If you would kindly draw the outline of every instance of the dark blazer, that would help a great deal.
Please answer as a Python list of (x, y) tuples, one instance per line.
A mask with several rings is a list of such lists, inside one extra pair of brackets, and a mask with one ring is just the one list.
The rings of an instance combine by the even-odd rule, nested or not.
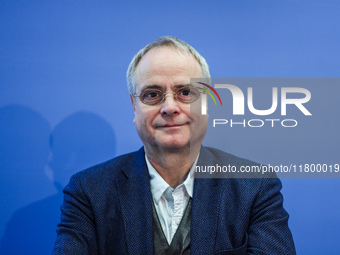
[[(62, 214), (60, 223), (57, 229), (57, 237), (53, 254), (149, 254), (153, 254), (152, 199), (148, 172), (144, 156), (144, 150), (142, 147), (139, 151), (119, 157), (81, 172), (73, 176), (64, 191), (64, 201), (61, 208)], [(283, 199), (280, 192), (281, 186), (280, 180), (275, 178), (257, 178), (247, 179), (225, 178), (214, 179), (210, 178), (195, 179), (192, 203), (191, 224), (191, 254), (227, 254), (231, 255), (252, 254), (285, 255), (296, 254), (291, 233), (288, 227), (288, 215), (282, 205)], [(197, 165), (250, 165), (254, 163), (211, 148), (202, 147)]]

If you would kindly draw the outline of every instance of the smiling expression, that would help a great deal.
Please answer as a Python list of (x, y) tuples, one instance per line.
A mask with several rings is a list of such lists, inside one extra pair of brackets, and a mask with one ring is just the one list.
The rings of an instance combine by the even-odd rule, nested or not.
[(137, 96), (144, 90), (149, 87), (157, 88), (167, 93), (165, 101), (157, 105), (147, 105), (142, 103), (138, 98), (131, 95), (131, 98), (135, 113), (135, 118), (134, 122), (139, 136), (144, 144), (146, 151), (154, 149), (163, 150), (176, 150), (186, 148), (190, 149), (190, 144), (200, 146), (206, 132), (207, 126), (207, 116), (200, 115), (200, 99), (191, 104), (187, 104), (176, 101), (171, 93), (186, 85), (190, 84), (190, 78), (195, 78), (202, 77), (202, 70), (197, 60), (190, 54), (180, 50), (165, 46), (152, 49), (143, 56), (138, 65), (135, 72), (136, 90)]

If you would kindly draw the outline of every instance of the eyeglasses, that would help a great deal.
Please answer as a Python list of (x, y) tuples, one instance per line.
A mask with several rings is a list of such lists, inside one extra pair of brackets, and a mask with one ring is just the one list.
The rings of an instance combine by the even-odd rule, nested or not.
[(173, 94), (176, 101), (186, 104), (189, 104), (195, 102), (200, 96), (201, 91), (200, 91), (195, 87), (191, 85), (182, 87), (181, 88), (174, 92), (163, 92), (162, 90), (154, 88), (147, 88), (140, 93), (142, 94), (138, 95), (134, 94), (134, 96), (139, 97), (140, 101), (145, 104), (148, 105), (157, 105), (163, 103), (165, 100), (165, 95), (168, 94)]

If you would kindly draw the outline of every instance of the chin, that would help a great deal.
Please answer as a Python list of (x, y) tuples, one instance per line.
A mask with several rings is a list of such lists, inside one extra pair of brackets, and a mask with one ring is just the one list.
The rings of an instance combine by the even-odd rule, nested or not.
[(178, 150), (186, 148), (190, 148), (190, 143), (191, 142), (182, 140), (183, 141), (178, 141), (164, 142), (160, 142), (159, 144), (161, 148), (171, 150)]

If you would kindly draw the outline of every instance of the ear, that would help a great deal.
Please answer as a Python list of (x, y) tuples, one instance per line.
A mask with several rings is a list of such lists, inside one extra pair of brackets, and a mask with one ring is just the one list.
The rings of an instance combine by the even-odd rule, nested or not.
[[(136, 116), (136, 109), (135, 102), (136, 104), (135, 97), (131, 94), (130, 93), (130, 98), (132, 105), (134, 109), (134, 113)], [(135, 125), (135, 118), (134, 116), (133, 122)]]
[(135, 105), (136, 101), (135, 103), (135, 97), (131, 94), (130, 93), (130, 98), (132, 105), (134, 109), (134, 113), (136, 110), (136, 106)]

